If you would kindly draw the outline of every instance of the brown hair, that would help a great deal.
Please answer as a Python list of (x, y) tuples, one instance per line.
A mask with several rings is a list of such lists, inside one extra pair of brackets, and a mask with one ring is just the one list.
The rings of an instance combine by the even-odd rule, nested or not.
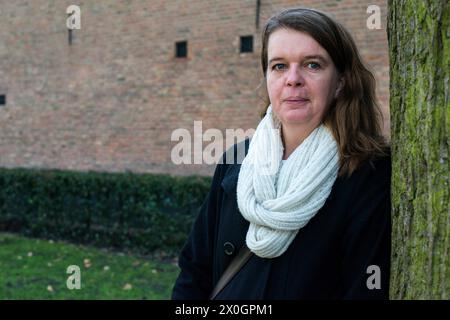
[(265, 78), (268, 65), (268, 41), (271, 34), (279, 28), (285, 28), (307, 33), (313, 38), (328, 52), (341, 76), (344, 80), (344, 84), (338, 96), (326, 112), (323, 121), (326, 126), (330, 128), (339, 146), (340, 160), (340, 168), (339, 175), (349, 175), (367, 159), (377, 156), (385, 155), (388, 150), (388, 145), (381, 133), (382, 114), (376, 100), (375, 87), (375, 79), (373, 75), (365, 66), (362, 61), (357, 48), (349, 32), (340, 24), (325, 14), (317, 10), (302, 8), (291, 8), (281, 12), (269, 19), (264, 28), (262, 35), (261, 63)]

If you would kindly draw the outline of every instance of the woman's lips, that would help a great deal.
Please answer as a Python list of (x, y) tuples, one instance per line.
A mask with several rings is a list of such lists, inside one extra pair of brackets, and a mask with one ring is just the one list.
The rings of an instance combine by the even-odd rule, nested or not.
[(294, 99), (287, 99), (283, 101), (286, 103), (292, 105), (302, 105), (310, 101), (307, 99), (300, 98), (296, 98)]

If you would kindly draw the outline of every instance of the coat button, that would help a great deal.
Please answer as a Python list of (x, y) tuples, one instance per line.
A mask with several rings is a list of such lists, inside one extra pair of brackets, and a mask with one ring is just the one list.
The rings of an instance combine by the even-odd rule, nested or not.
[(224, 250), (225, 254), (230, 255), (232, 255), (234, 253), (235, 249), (234, 245), (230, 242), (225, 242), (224, 245)]

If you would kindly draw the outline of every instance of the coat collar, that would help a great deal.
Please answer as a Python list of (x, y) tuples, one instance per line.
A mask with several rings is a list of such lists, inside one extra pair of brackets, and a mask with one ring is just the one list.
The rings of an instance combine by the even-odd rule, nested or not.
[(233, 195), (236, 196), (237, 186), (238, 179), (241, 166), (240, 164), (233, 164), (228, 167), (223, 179), (221, 183), (221, 185), (225, 192), (229, 194), (229, 195)]
[[(245, 152), (245, 156), (247, 155), (251, 139), (248, 138), (243, 141), (234, 145), (233, 147), (229, 149), (226, 153), (233, 151), (231, 158), (233, 159), (233, 163), (229, 164), (226, 164), (227, 168), (223, 179), (221, 185), (225, 192), (236, 197), (236, 192), (238, 179), (241, 166), (243, 159), (238, 158), (240, 148), (244, 147)], [(224, 158), (227, 159), (227, 154)]]

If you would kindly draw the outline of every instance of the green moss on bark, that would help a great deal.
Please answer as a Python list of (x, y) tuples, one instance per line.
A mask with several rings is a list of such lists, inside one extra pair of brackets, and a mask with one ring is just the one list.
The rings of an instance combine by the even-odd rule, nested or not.
[(425, 1), (389, 0), (389, 9), (388, 33), (390, 52), (390, 99), (393, 166), (392, 185), (393, 235), (391, 282), (391, 299), (449, 299), (450, 279), (448, 260), (450, 239), (449, 178), (449, 154), (450, 108), (448, 94), (449, 72), (450, 68), (449, 59), (450, 19), (448, 1)]

